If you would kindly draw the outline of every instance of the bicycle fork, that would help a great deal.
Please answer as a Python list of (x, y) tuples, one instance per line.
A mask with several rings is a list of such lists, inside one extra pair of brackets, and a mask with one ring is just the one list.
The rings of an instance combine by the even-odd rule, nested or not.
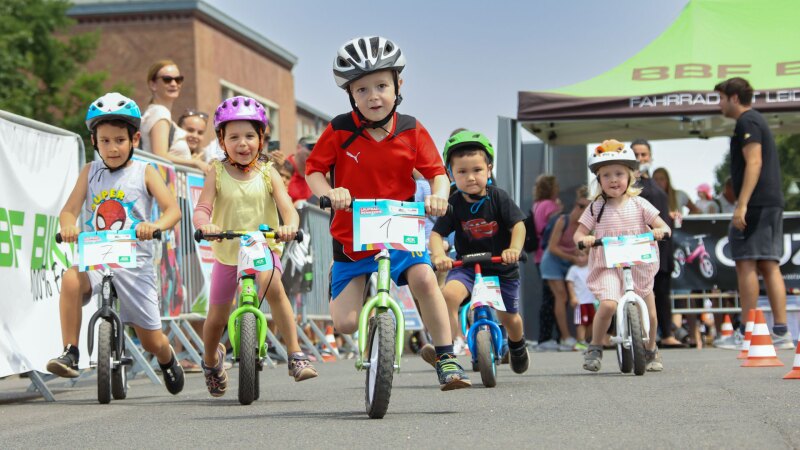
[(123, 356), (124, 346), (124, 340), (122, 335), (124, 328), (121, 320), (113, 307), (112, 292), (116, 296), (112, 282), (113, 277), (113, 273), (106, 272), (103, 277), (101, 284), (101, 307), (93, 314), (88, 323), (87, 338), (88, 351), (90, 358), (94, 347), (94, 335), (96, 322), (101, 319), (109, 321), (112, 325), (115, 346), (114, 350), (119, 361), (114, 362), (119, 364), (128, 365), (132, 365), (132, 360)]
[(623, 278), (625, 290), (625, 294), (617, 304), (616, 311), (616, 325), (617, 335), (611, 338), (611, 343), (622, 343), (624, 348), (630, 348), (630, 331), (627, 327), (627, 322), (624, 310), (627, 303), (635, 303), (639, 308), (644, 333), (643, 340), (646, 344), (649, 340), (649, 334), (650, 326), (648, 309), (646, 304), (642, 298), (635, 294), (631, 268), (627, 266), (623, 268)]
[(242, 277), (241, 305), (233, 311), (228, 320), (228, 330), (229, 338), (233, 351), (234, 359), (238, 361), (240, 352), (238, 318), (245, 314), (250, 313), (256, 315), (259, 347), (259, 358), (266, 358), (266, 347), (265, 343), (267, 334), (267, 321), (265, 315), (257, 307), (257, 292), (255, 286), (255, 277), (252, 275), (246, 275)]
[[(474, 312), (474, 321), (470, 328), (464, 333), (470, 350), (476, 349), (477, 332), (483, 327), (487, 327), (491, 334), (496, 356), (499, 357), (502, 350), (502, 332), (499, 326), (492, 316), (490, 307), (485, 306), (478, 306)], [(462, 313), (463, 324), (466, 324), (466, 312)], [(472, 360), (477, 361), (477, 353), (473, 351)], [(464, 307), (465, 312), (469, 307)]]
[(360, 370), (369, 368), (369, 358), (366, 354), (367, 342), (369, 335), (369, 320), (373, 310), (378, 314), (391, 310), (394, 314), (396, 330), (395, 341), (395, 358), (394, 369), (399, 371), (402, 352), (404, 347), (404, 317), (400, 306), (390, 297), (389, 292), (391, 280), (390, 273), (390, 260), (388, 251), (382, 250), (378, 257), (377, 294), (368, 300), (362, 308), (359, 315), (359, 334), (358, 338), (359, 356), (356, 360), (356, 368)]

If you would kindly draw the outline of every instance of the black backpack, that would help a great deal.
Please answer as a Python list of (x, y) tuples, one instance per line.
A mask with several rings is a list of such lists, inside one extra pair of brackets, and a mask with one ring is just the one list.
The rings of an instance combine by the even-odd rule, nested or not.
[[(558, 220), (563, 217), (566, 223), (568, 220), (568, 214), (558, 214), (552, 217), (551, 217), (544, 229), (540, 241), (542, 250), (548, 249), (550, 237), (555, 226)], [(565, 222), (565, 230), (567, 225)]]
[(535, 221), (533, 212), (530, 212), (528, 216), (522, 221), (525, 226), (526, 232), (525, 240), (523, 246), (523, 250), (528, 253), (535, 252), (539, 247), (539, 240), (538, 235), (536, 232)]

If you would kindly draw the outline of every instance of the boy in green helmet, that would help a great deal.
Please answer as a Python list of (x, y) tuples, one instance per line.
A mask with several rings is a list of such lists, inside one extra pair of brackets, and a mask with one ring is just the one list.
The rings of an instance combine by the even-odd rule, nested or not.
[[(520, 282), (518, 264), (525, 237), (524, 215), (506, 192), (492, 185), (491, 174), (494, 152), (492, 145), (484, 135), (473, 131), (466, 130), (452, 136), (446, 144), (443, 157), (446, 166), (458, 189), (448, 200), (453, 210), (436, 221), (429, 242), (432, 262), (438, 270), (451, 270), (453, 261), (445, 254), (442, 237), (455, 231), (455, 248), (458, 256), (485, 252), (502, 257), (502, 264), (481, 264), (483, 275), (499, 277), (501, 295), (506, 311), (495, 311), (508, 334), (510, 361), (513, 372), (524, 373), (530, 364), (524, 336), (522, 319), (518, 312)], [(470, 296), (475, 278), (474, 267), (458, 267), (449, 271), (443, 292), (448, 308), (454, 340), (462, 339), (458, 319), (458, 310), (462, 302)]]

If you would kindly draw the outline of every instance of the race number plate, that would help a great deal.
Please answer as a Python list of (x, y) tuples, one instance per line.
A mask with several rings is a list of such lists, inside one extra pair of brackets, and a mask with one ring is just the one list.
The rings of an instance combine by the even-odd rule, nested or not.
[(240, 238), (240, 245), (237, 268), (239, 276), (252, 275), (258, 272), (267, 271), (273, 269), (273, 265), (272, 254), (262, 233), (258, 232), (252, 232)]
[(356, 200), (353, 205), (353, 251), (391, 249), (422, 252), (426, 249), (424, 224), (425, 218), (424, 202), (403, 202), (391, 200)]
[(473, 287), (470, 309), (474, 309), (480, 306), (488, 306), (496, 310), (502, 311), (506, 311), (502, 298), (499, 278), (494, 275), (489, 277), (482, 277), (482, 281), (477, 281)]
[(78, 239), (78, 262), (79, 271), (100, 270), (120, 268), (133, 268), (137, 266), (136, 255), (136, 237), (135, 230), (86, 232), (80, 233)]
[(652, 233), (643, 233), (645, 234), (602, 238), (603, 246), (605, 254), (606, 267), (611, 268), (617, 268), (625, 266), (658, 263), (657, 246)]

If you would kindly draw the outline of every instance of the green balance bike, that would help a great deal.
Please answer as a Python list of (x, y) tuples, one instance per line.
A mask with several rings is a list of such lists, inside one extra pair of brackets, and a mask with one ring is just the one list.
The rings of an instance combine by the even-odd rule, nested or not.
[[(233, 350), (233, 359), (239, 363), (239, 376), (238, 397), (240, 404), (249, 405), (260, 397), (259, 375), (267, 355), (266, 339), (267, 333), (267, 320), (261, 309), (256, 286), (256, 274), (271, 256), (265, 251), (261, 257), (252, 260), (255, 269), (248, 269), (246, 274), (240, 272), (240, 294), (237, 301), (237, 307), (231, 314), (228, 321), (228, 334)], [(261, 234), (266, 239), (276, 239), (278, 234), (266, 225), (261, 225), (256, 232), (230, 230), (215, 234), (204, 234), (201, 229), (195, 231), (194, 237), (197, 242), (207, 239), (240, 239), (240, 262), (245, 248), (253, 246), (253, 235)], [(299, 242), (303, 240), (303, 230), (298, 230), (295, 240)]]

